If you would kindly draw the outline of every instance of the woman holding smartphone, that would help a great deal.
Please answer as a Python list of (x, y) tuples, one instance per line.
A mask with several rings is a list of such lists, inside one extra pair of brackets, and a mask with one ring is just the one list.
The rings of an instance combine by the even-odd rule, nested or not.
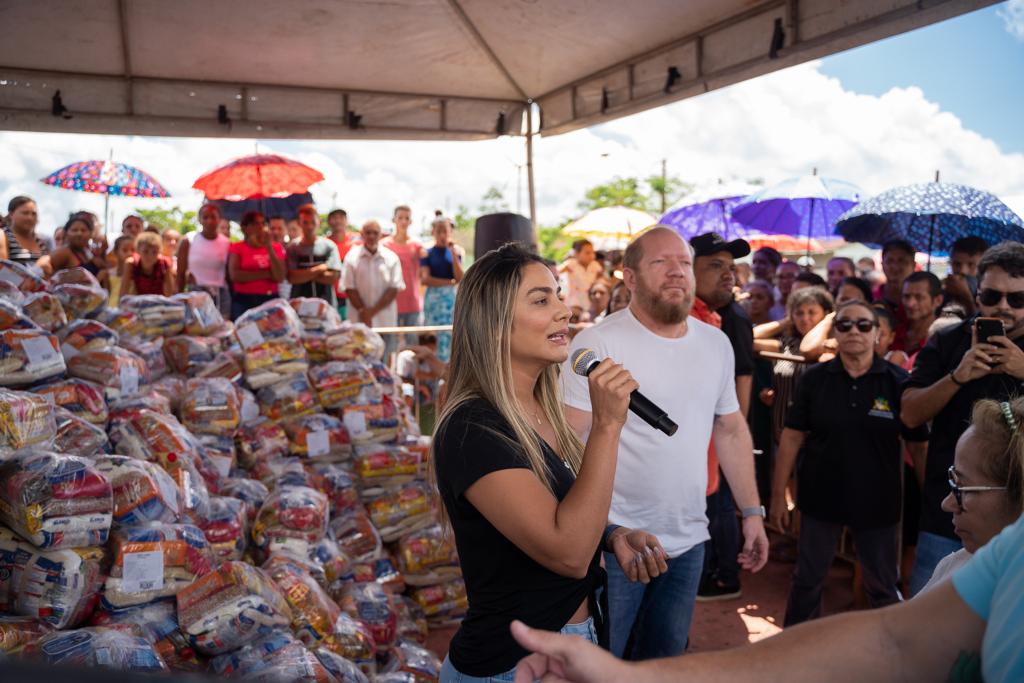
[(594, 593), (604, 579), (599, 563), (602, 546), (613, 551), (630, 577), (645, 581), (667, 569), (664, 552), (656, 538), (642, 531), (617, 528), (610, 539), (603, 538), (611, 500), (619, 437), (636, 383), (626, 369), (606, 359), (588, 375), (595, 420), (586, 445), (579, 440), (563, 415), (558, 379), (559, 365), (568, 358), (570, 310), (558, 298), (558, 284), (541, 258), (511, 243), (487, 254), (468, 270), (456, 302), (447, 398), (435, 432), (432, 456), (437, 484), (458, 548), (469, 599), (468, 615), (454, 637), (441, 674), (441, 682), (512, 681), (515, 664), (526, 652), (513, 641), (509, 627), (515, 618), (533, 626), (577, 635), (596, 642)]

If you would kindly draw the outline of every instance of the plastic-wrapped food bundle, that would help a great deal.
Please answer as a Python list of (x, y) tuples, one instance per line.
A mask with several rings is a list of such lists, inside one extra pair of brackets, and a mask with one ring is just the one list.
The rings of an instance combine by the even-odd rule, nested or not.
[(7, 530), (0, 528), (0, 612), (37, 618), (56, 628), (72, 627), (82, 622), (94, 609), (105, 577), (103, 573), (104, 550), (98, 547), (57, 550), (39, 550)]
[(7, 656), (16, 654), (25, 647), (34, 643), (43, 636), (52, 632), (53, 628), (41, 620), (29, 617), (13, 616), (0, 616), (0, 660)]
[(418, 454), (404, 447), (374, 444), (357, 444), (355, 448), (354, 469), (364, 487), (387, 486), (408, 481), (421, 473), (421, 460)]
[(100, 454), (109, 452), (110, 446), (106, 431), (101, 426), (89, 422), (60, 407), (55, 407), (54, 412), (56, 430), (52, 445), (54, 451), (67, 454), (90, 458)]
[(163, 349), (167, 362), (173, 372), (193, 376), (214, 360), (221, 351), (221, 344), (219, 340), (209, 337), (185, 335), (170, 336), (164, 342)]
[(341, 600), (348, 585), (354, 581), (352, 564), (348, 557), (335, 541), (326, 537), (311, 547), (309, 556), (323, 569), (325, 582), (328, 593), (335, 601)]
[(412, 588), (410, 597), (419, 605), (431, 623), (441, 625), (449, 624), (463, 616), (468, 608), (468, 602), (464, 581), (460, 578), (446, 583), (436, 585)]
[(312, 413), (317, 411), (321, 408), (306, 373), (292, 375), (278, 382), (259, 388), (256, 395), (263, 416), (275, 421)]
[(55, 332), (68, 324), (67, 316), (58, 298), (49, 292), (39, 292), (26, 296), (22, 303), (23, 312), (37, 325), (46, 331)]
[(288, 451), (288, 438), (283, 428), (278, 424), (267, 420), (241, 426), (235, 437), (239, 464), (246, 468), (252, 468), (259, 462), (287, 455)]
[(340, 408), (348, 404), (356, 402), (361, 395), (365, 395), (365, 400), (380, 399), (380, 392), (370, 366), (362, 361), (334, 361), (310, 368), (309, 378), (317, 392), (321, 404), (325, 409)]
[(412, 599), (404, 595), (395, 597), (394, 603), (396, 608), (397, 620), (397, 636), (399, 641), (404, 640), (425, 644), (429, 633), (429, 628), (426, 617), (419, 605)]
[(202, 526), (202, 530), (216, 558), (220, 560), (241, 560), (247, 547), (248, 505), (240, 499), (221, 496), (211, 496), (208, 518)]
[(369, 679), (355, 663), (326, 648), (318, 648), (312, 652), (334, 678), (337, 683), (370, 683)]
[(76, 320), (93, 314), (103, 307), (106, 300), (105, 291), (101, 287), (75, 284), (54, 286), (53, 292), (60, 302), (65, 313), (69, 320)]
[(430, 487), (423, 481), (413, 481), (406, 484), (385, 489), (376, 495), (370, 497), (365, 501), (366, 509), (385, 543), (392, 542), (404, 535), (433, 523), (434, 517)]
[(390, 396), (385, 395), (379, 400), (363, 400), (361, 396), (359, 402), (343, 406), (337, 413), (342, 417), (354, 443), (365, 442), (381, 443), (394, 441), (398, 435), (400, 423), (399, 412), (396, 403)]
[(340, 419), (323, 413), (314, 414), (288, 419), (281, 423), (288, 437), (290, 454), (308, 458), (319, 458), (335, 461), (349, 458), (352, 451), (348, 432)]
[(182, 511), (181, 495), (173, 478), (157, 464), (120, 455), (103, 455), (93, 459), (96, 468), (110, 481), (113, 491), (113, 525), (118, 526), (133, 526), (156, 522), (173, 523), (179, 521)]
[(203, 336), (215, 331), (223, 325), (225, 321), (209, 293), (202, 291), (195, 291), (176, 294), (171, 297), (172, 301), (184, 303), (185, 307), (185, 326), (184, 330), (186, 334)]
[(48, 401), (91, 423), (99, 425), (105, 425), (109, 417), (108, 408), (103, 386), (75, 377), (34, 387), (33, 392), (41, 396)]
[[(233, 383), (237, 383), (241, 381), (243, 374), (242, 367), (240, 361), (235, 354), (227, 352), (219, 352), (212, 358), (210, 362), (196, 368), (194, 375), (195, 377), (206, 378), (219, 377), (227, 379)], [(258, 405), (255, 413), (258, 415)], [(256, 405), (254, 400), (252, 405)]]
[(16, 286), (20, 292), (27, 293), (39, 292), (45, 290), (46, 286), (46, 281), (38, 274), (28, 267), (18, 263), (5, 259), (0, 259), (0, 280)]
[(187, 381), (185, 397), (181, 405), (181, 414), (183, 425), (194, 433), (219, 434), (231, 435), (240, 423), (240, 407), (237, 394), (231, 382), (222, 378), (192, 379)]
[(133, 312), (137, 315), (142, 327), (141, 336), (145, 338), (166, 337), (180, 334), (184, 329), (186, 314), (186, 305), (181, 301), (176, 301), (168, 297), (157, 295), (135, 295), (121, 297), (119, 303), (121, 309)]
[(343, 611), (335, 622), (331, 635), (320, 649), (327, 649), (355, 663), (364, 673), (372, 675), (376, 670), (376, 656), (377, 648), (373, 633), (367, 624)]
[(364, 324), (345, 321), (340, 328), (327, 334), (327, 355), (332, 360), (379, 359), (383, 356), (385, 345), (382, 337)]
[(314, 647), (330, 635), (340, 611), (337, 605), (328, 595), (307, 570), (304, 563), (293, 561), (286, 555), (279, 554), (271, 557), (263, 564), (263, 569), (275, 582), (288, 602), (292, 613), (291, 627), (294, 634), (307, 646)]
[(107, 578), (103, 598), (104, 604), (118, 608), (150, 602), (157, 599), (175, 596), (192, 584), (194, 580), (211, 572), (215, 565), (215, 559), (203, 533), (199, 528), (188, 524), (164, 524), (156, 523), (145, 526), (120, 528), (113, 533), (110, 546), (114, 553), (114, 560)]
[(13, 530), (40, 548), (68, 548), (101, 545), (107, 541), (112, 517), (112, 491), (110, 483), (88, 459), (43, 451), (17, 453), (0, 463), (0, 518)]
[(325, 495), (319, 491), (303, 486), (291, 486), (274, 490), (259, 510), (253, 529), (253, 539), (258, 546), (265, 548), (278, 539), (299, 539), (313, 545), (326, 535), (329, 512), (329, 506)]
[(355, 583), (350, 586), (341, 604), (343, 610), (364, 623), (370, 628), (378, 651), (387, 651), (395, 643), (397, 618), (391, 596), (383, 587), (376, 583)]
[(110, 400), (139, 393), (140, 387), (148, 381), (149, 373), (144, 360), (137, 355), (121, 347), (114, 347), (106, 350), (85, 352), (75, 355), (68, 361), (68, 373), (72, 376), (92, 381), (104, 386), (107, 398)]
[(221, 654), (238, 648), (250, 641), (279, 627), (287, 627), (291, 620), (291, 612), (286, 600), (272, 580), (261, 569), (239, 562), (224, 562), (216, 570), (198, 579), (177, 594), (179, 624), (198, 650), (207, 655)]
[(248, 524), (254, 522), (258, 511), (269, 495), (269, 489), (259, 481), (254, 479), (229, 478), (222, 481), (219, 490), (225, 496), (232, 497), (242, 501), (246, 506), (246, 516)]
[(354, 561), (361, 561), (378, 556), (382, 549), (382, 540), (376, 528), (364, 510), (353, 510), (335, 517), (330, 522), (330, 530), (341, 549)]
[(440, 674), (441, 662), (433, 653), (417, 644), (406, 641), (399, 641), (391, 651), (389, 658), (381, 672), (385, 674), (400, 672), (412, 674), (416, 683), (437, 683)]
[(122, 338), (135, 337), (141, 336), (146, 329), (140, 316), (133, 311), (117, 308), (113, 309), (106, 309), (96, 314), (95, 318), (117, 332)]
[(289, 304), (281, 299), (275, 299), (247, 311), (235, 323), (235, 334), (244, 353), (244, 364), (247, 384), (254, 389), (271, 384), (296, 373), (305, 373), (308, 369), (306, 354), (301, 342), (302, 326), (298, 316)]
[(131, 624), (139, 627), (142, 635), (154, 648), (172, 670), (187, 671), (199, 671), (202, 665), (188, 640), (178, 625), (176, 604), (174, 600), (160, 600), (151, 603), (123, 608), (102, 608), (95, 611), (90, 620), (92, 626), (105, 626), (121, 624)]
[(0, 331), (0, 385), (9, 386), (27, 385), (63, 374), (66, 369), (65, 360), (60, 351), (57, 337), (40, 329), (19, 329), (13, 328)]
[[(20, 305), (5, 299), (0, 298), (0, 330), (5, 329), (43, 329), (38, 325), (23, 311)], [(52, 330), (45, 330), (51, 333)]]
[(355, 583), (376, 583), (395, 595), (404, 591), (406, 586), (403, 576), (397, 569), (393, 561), (388, 557), (379, 557), (372, 559), (360, 561), (353, 564), (353, 571)]
[(349, 510), (355, 509), (361, 505), (361, 500), (350, 470), (341, 464), (315, 460), (306, 463), (306, 467), (316, 473), (320, 481), (319, 489), (327, 495), (333, 516)]
[(456, 548), (451, 538), (447, 536), (437, 523), (401, 538), (398, 543), (396, 553), (400, 569), (403, 573), (408, 584), (415, 585), (428, 585), (440, 583), (461, 576)]
[(120, 340), (119, 334), (103, 323), (93, 319), (80, 319), (72, 322), (58, 332), (58, 337), (61, 343), (61, 349), (65, 357), (69, 359), (78, 353), (90, 351), (105, 350), (118, 345)]
[(56, 430), (54, 414), (54, 406), (37, 394), (0, 388), (0, 455), (29, 447), (46, 445), (52, 438)]
[(228, 477), (236, 464), (236, 457), (234, 440), (230, 432), (225, 434), (195, 434), (196, 438), (206, 454), (206, 460), (210, 461), (219, 476)]
[(124, 627), (88, 627), (70, 631), (58, 631), (43, 637), (29, 648), (32, 654), (39, 657), (47, 664), (70, 666), (94, 666), (134, 672), (163, 672), (168, 670), (167, 665), (156, 651), (151, 643), (143, 637), (137, 627), (130, 628)]

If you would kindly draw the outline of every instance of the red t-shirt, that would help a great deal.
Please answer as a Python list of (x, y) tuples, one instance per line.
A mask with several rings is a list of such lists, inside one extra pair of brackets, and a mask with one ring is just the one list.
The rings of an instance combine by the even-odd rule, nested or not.
[[(239, 261), (239, 270), (244, 271), (270, 270), (270, 258), (265, 247), (255, 248), (248, 245), (245, 241), (230, 244), (229, 254), (237, 254)], [(232, 282), (233, 291), (243, 294), (278, 295), (278, 283), (269, 278), (245, 282)], [(274, 243), (273, 248), (276, 255), (283, 261), (286, 257), (282, 245)]]
[(166, 274), (171, 268), (171, 262), (165, 256), (159, 255), (152, 271), (149, 275), (142, 272), (142, 265), (138, 260), (138, 255), (132, 256), (135, 261), (132, 266), (132, 277), (136, 293), (140, 295), (164, 295), (164, 285)]

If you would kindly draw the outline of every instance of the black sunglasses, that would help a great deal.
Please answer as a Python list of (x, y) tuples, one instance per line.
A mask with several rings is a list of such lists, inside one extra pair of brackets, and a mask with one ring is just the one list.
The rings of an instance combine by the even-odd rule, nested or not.
[(979, 302), (983, 305), (989, 307), (996, 306), (1005, 298), (1010, 307), (1016, 309), (1024, 309), (1024, 291), (1006, 292), (989, 288), (981, 290), (978, 294)]
[(878, 325), (874, 320), (868, 319), (859, 319), (855, 320), (847, 318), (844, 318), (835, 320), (834, 325), (836, 331), (843, 333), (849, 333), (855, 326), (859, 332), (866, 333), (870, 332)]
[(1007, 490), (1007, 486), (960, 486), (958, 482), (958, 476), (954, 466), (950, 466), (947, 472), (949, 486), (960, 510), (964, 512), (963, 499), (963, 493)]

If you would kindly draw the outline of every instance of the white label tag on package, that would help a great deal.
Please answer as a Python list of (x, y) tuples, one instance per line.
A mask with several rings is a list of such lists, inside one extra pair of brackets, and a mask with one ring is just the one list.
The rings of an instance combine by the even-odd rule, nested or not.
[(33, 368), (42, 367), (54, 363), (60, 355), (60, 352), (54, 349), (49, 337), (45, 336), (40, 337), (26, 338), (21, 340), (22, 347), (28, 360), (28, 365)]
[(321, 304), (319, 300), (307, 299), (300, 304), (298, 311), (299, 317), (313, 317), (318, 316), (320, 310)]
[(123, 569), (122, 590), (126, 593), (137, 593), (164, 589), (164, 565), (163, 550), (124, 554)]
[(240, 343), (243, 348), (250, 348), (264, 343), (264, 338), (258, 327), (251, 323), (240, 326), (236, 329)]
[(129, 395), (137, 393), (139, 389), (139, 376), (137, 368), (132, 365), (126, 365), (121, 367), (119, 372), (121, 393), (124, 395)]
[(311, 457), (328, 454), (330, 447), (329, 434), (326, 430), (312, 431), (307, 436), (308, 455)]
[(356, 437), (360, 436), (366, 433), (367, 429), (365, 413), (353, 411), (354, 412), (346, 412), (343, 417), (343, 421), (351, 436)]

